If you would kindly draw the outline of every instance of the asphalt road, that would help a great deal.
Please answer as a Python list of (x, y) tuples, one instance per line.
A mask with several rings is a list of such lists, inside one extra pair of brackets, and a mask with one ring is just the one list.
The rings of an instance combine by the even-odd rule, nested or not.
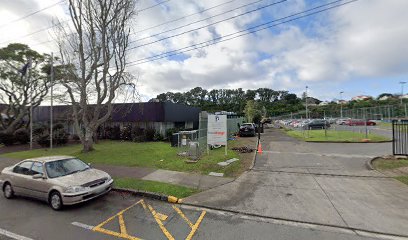
[(283, 219), (308, 223), (335, 226), (342, 228), (393, 235), (408, 236), (408, 204), (408, 187), (403, 184), (376, 171), (371, 171), (366, 168), (365, 162), (375, 156), (389, 154), (391, 149), (391, 143), (307, 143), (290, 138), (280, 130), (269, 130), (261, 138), (263, 153), (257, 156), (254, 168), (250, 171), (245, 173), (234, 182), (197, 194), (184, 200), (189, 203), (274, 218)]
[[(60, 212), (53, 211), (44, 203), (35, 200), (18, 197), (10, 201), (0, 196), (0, 239), (81, 239), (132, 239), (131, 237), (154, 240), (159, 239), (282, 239), (300, 239), (304, 240), (329, 239), (337, 240), (350, 239), (376, 239), (359, 236), (355, 232), (332, 228), (326, 228), (321, 226), (305, 225), (293, 222), (287, 222), (232, 213), (172, 204), (110, 192), (108, 195), (85, 204), (70, 207)], [(122, 232), (128, 234), (121, 237), (113, 236)], [(5, 232), (14, 234), (13, 238), (5, 236)], [(95, 230), (95, 226), (105, 223)], [(120, 225), (120, 217), (124, 224)]]

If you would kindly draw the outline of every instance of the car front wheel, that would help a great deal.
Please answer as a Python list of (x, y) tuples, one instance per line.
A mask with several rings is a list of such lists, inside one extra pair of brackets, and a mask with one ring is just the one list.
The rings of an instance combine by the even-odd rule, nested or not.
[(50, 194), (49, 201), (50, 206), (52, 209), (57, 211), (62, 209), (63, 208), (63, 204), (61, 196), (58, 192), (55, 191)]
[(10, 199), (14, 197), (14, 192), (12, 187), (11, 184), (7, 183), (6, 183), (3, 188), (3, 193), (5, 198)]

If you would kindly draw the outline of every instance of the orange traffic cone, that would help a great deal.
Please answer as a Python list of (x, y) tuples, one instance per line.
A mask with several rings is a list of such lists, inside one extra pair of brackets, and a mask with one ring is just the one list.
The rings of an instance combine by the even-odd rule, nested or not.
[(261, 143), (259, 143), (258, 147), (258, 151), (257, 149), (258, 153), (262, 154), (263, 150), (262, 152), (262, 147)]

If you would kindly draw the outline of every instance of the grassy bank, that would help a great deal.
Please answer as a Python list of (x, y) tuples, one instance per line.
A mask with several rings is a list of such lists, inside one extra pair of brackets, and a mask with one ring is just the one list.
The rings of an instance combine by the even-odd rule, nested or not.
[(161, 194), (174, 196), (178, 198), (184, 198), (199, 192), (199, 190), (194, 189), (182, 186), (159, 182), (154, 181), (142, 180), (130, 178), (115, 178), (115, 186), (120, 188), (124, 188), (137, 190), (144, 191), (159, 193)]
[[(66, 155), (78, 157), (84, 161), (95, 164), (105, 164), (110, 165), (148, 167), (152, 168), (163, 169), (186, 172), (194, 172), (203, 174), (207, 174), (212, 171), (225, 173), (228, 176), (233, 176), (240, 168), (241, 161), (236, 162), (226, 167), (220, 166), (216, 163), (233, 158), (239, 158), (238, 153), (229, 149), (226, 157), (224, 154), (224, 148), (209, 151), (210, 155), (204, 154), (200, 160), (196, 163), (185, 163), (186, 158), (177, 155), (178, 149), (170, 146), (170, 143), (162, 142), (152, 142), (142, 143), (111, 141), (101, 141), (95, 145), (95, 150), (89, 153), (82, 153), (82, 145), (79, 144), (56, 148), (52, 150), (46, 149), (38, 149), (34, 150), (9, 153), (0, 156), (11, 158), (22, 159), (54, 155)], [(229, 148), (231, 148), (240, 144), (238, 141), (229, 141)]]
[[(305, 141), (309, 141), (311, 142), (316, 141), (321, 142), (319, 141), (338, 142), (362, 142), (366, 137), (365, 133), (361, 133), (349, 131), (319, 130), (307, 130), (303, 131), (297, 130), (289, 130), (285, 132), (290, 136)], [(372, 134), (368, 134), (368, 138), (370, 142), (374, 142), (387, 141), (391, 139), (380, 135)]]
[[(408, 159), (376, 159), (373, 163), (374, 168), (379, 171), (382, 172), (387, 175), (392, 174), (391, 176), (397, 180), (402, 182), (403, 183), (408, 185), (408, 174), (406, 170), (404, 171), (400, 168), (404, 168), (408, 167)], [(401, 175), (399, 176), (394, 176), (396, 175)], [(397, 170), (398, 171), (393, 171), (393, 170)]]

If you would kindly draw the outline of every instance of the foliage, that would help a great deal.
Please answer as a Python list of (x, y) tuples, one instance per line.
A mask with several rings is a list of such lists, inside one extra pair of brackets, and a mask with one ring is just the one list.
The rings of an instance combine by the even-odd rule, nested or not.
[[(0, 126), (3, 132), (12, 133), (17, 129), (21, 128), (25, 123), (24, 119), (28, 114), (28, 104), (34, 107), (39, 106), (42, 101), (47, 94), (50, 86), (50, 81), (47, 72), (47, 68), (48, 64), (46, 60), (49, 56), (47, 55), (42, 55), (31, 49), (26, 45), (17, 43), (13, 43), (5, 47), (0, 49), (0, 103), (5, 106), (0, 117)], [(29, 65), (30, 59), (31, 61), (31, 68)]]
[(14, 144), (16, 140), (14, 135), (10, 133), (2, 132), (0, 132), (0, 143), (4, 144), (6, 146), (10, 146)]
[(14, 134), (15, 138), (15, 140), (21, 144), (27, 144), (30, 140), (30, 136), (28, 131), (26, 131), (28, 130), (23, 128), (21, 129), (16, 130)]

